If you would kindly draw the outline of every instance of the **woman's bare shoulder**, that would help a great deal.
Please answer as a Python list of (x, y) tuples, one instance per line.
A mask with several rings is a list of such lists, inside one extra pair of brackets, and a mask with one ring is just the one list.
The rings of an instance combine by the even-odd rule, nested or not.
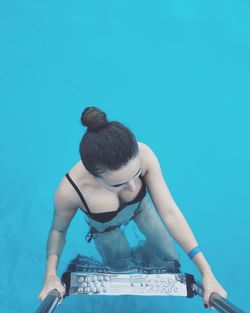
[(142, 142), (137, 142), (138, 144), (140, 157), (144, 160), (147, 159), (148, 155), (148, 154), (152, 153), (152, 149), (149, 147), (150, 146)]
[(150, 147), (148, 145), (142, 142), (140, 142), (138, 141), (137, 143), (140, 151), (145, 152), (145, 150), (146, 150)]
[[(65, 172), (64, 176), (60, 178), (59, 182), (55, 191), (54, 197), (55, 201), (62, 202), (60, 203), (65, 202), (67, 206), (73, 207), (76, 206), (76, 202), (77, 198), (76, 198), (74, 189), (72, 185), (67, 178)], [(78, 162), (72, 167), (68, 170), (67, 174), (69, 174), (70, 178), (77, 184), (79, 179), (78, 177), (79, 175), (77, 169), (79, 166)]]
[(158, 162), (158, 160), (155, 153), (154, 152), (147, 144), (140, 142), (138, 142), (140, 157), (141, 163), (145, 174), (152, 166), (156, 166), (156, 165)]
[(68, 206), (72, 208), (76, 208), (77, 207), (82, 206), (79, 196), (75, 189), (70, 180), (74, 181), (73, 182), (77, 187), (80, 191), (80, 192), (85, 189), (85, 187), (93, 184), (90, 173), (87, 171), (80, 160), (73, 166), (68, 170), (67, 174), (69, 175), (69, 180), (66, 176), (66, 172), (65, 174), (61, 179), (59, 183), (55, 193), (55, 197), (61, 199), (66, 202)]
[(146, 174), (148, 166), (147, 157), (147, 151), (148, 147), (145, 143), (141, 142), (137, 142), (139, 148), (139, 152), (141, 167), (141, 172), (143, 177)]
[(59, 182), (54, 194), (54, 203), (55, 207), (60, 207), (63, 211), (64, 209), (71, 210), (76, 209), (77, 205), (76, 204), (76, 200), (74, 195), (68, 182), (67, 183), (67, 179), (64, 175)]

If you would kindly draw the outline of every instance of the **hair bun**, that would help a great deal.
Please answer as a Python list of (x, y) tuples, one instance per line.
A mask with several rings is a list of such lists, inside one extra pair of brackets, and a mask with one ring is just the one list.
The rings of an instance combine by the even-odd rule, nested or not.
[(106, 113), (95, 107), (86, 107), (82, 113), (81, 118), (82, 125), (88, 127), (88, 130), (93, 131), (95, 131), (104, 127), (108, 124), (108, 120), (106, 118)]

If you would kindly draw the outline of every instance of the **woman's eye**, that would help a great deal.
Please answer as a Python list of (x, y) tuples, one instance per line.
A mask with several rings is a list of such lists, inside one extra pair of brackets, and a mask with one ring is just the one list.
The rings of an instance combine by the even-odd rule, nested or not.
[[(121, 184), (115, 185), (111, 185), (111, 187), (120, 187), (127, 184), (129, 182)], [(141, 173), (141, 171), (139, 171), (132, 179), (132, 180), (138, 177)]]
[(123, 185), (124, 184), (120, 184), (118, 185), (114, 185), (111, 187), (119, 187)]

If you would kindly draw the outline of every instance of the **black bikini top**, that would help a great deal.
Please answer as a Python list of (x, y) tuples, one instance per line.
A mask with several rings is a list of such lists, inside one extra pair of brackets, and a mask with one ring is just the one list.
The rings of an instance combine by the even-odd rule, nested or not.
[(104, 223), (109, 221), (113, 219), (121, 210), (127, 206), (138, 202), (142, 200), (144, 197), (146, 193), (146, 185), (142, 176), (140, 174), (139, 178), (140, 177), (142, 181), (142, 186), (139, 192), (135, 198), (131, 201), (127, 202), (120, 200), (120, 205), (118, 209), (119, 210), (114, 211), (97, 213), (91, 213), (85, 199), (79, 189), (69, 175), (69, 173), (65, 175), (74, 188), (78, 194), (85, 207), (87, 210), (87, 212), (84, 211), (88, 216), (97, 221), (100, 222)]

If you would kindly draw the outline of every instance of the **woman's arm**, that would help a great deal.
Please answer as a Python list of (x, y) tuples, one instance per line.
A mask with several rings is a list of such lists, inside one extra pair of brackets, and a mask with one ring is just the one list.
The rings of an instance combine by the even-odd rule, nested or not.
[[(143, 161), (146, 169), (145, 174), (145, 182), (150, 195), (155, 206), (162, 220), (175, 240), (178, 242), (185, 251), (187, 253), (198, 245), (193, 233), (185, 218), (172, 197), (163, 176), (158, 159), (152, 150), (146, 145), (142, 143), (143, 155)], [(203, 277), (204, 291), (204, 303), (207, 307), (209, 304), (209, 298), (212, 291), (217, 292), (226, 298), (227, 292), (223, 289), (214, 276), (211, 268), (202, 252), (198, 252), (192, 259), (198, 268)]]
[(70, 200), (70, 196), (63, 185), (60, 185), (55, 194), (54, 199), (54, 206), (53, 219), (51, 227), (49, 232), (46, 249), (46, 260), (47, 258), (46, 267), (46, 276), (51, 275), (55, 275), (59, 260), (66, 242), (66, 233), (72, 219), (77, 211), (77, 207), (73, 205), (72, 201)]
[[(155, 154), (147, 145), (143, 144), (143, 149), (146, 171), (144, 176), (146, 185), (153, 202), (161, 218), (173, 237), (181, 246), (187, 253), (193, 248), (197, 246), (198, 244), (191, 229), (182, 213), (175, 202), (170, 192), (162, 174), (159, 162)], [(210, 272), (212, 271), (208, 263), (201, 252), (196, 254), (193, 260), (195, 262), (201, 273)]]
[(54, 199), (54, 212), (52, 224), (49, 233), (47, 242), (46, 253), (47, 258), (46, 267), (45, 277), (44, 281), (43, 286), (38, 296), (39, 300), (44, 300), (50, 290), (57, 289), (60, 294), (62, 298), (65, 293), (65, 288), (62, 284), (60, 278), (58, 277), (56, 272), (60, 256), (64, 247), (66, 240), (66, 233), (72, 219), (77, 211), (77, 207), (73, 203), (71, 199), (71, 194), (67, 188), (63, 179), (55, 194)]

